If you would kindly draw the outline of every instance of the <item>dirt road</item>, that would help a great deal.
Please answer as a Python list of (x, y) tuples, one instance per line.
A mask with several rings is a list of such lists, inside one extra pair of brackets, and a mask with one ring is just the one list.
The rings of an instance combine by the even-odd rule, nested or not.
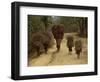
[(56, 50), (56, 46), (55, 43), (53, 47), (49, 49), (47, 54), (44, 54), (44, 53), (39, 56), (40, 57), (34, 58), (29, 58), (28, 61), (28, 66), (43, 66), (58, 65), (70, 65), (75, 64), (73, 65), (78, 64), (87, 64), (88, 63), (87, 48), (87, 39), (85, 38), (81, 38), (83, 46), (83, 49), (81, 54), (80, 59), (77, 59), (77, 55), (75, 53), (74, 46), (73, 49), (72, 53), (69, 53), (68, 49), (66, 45), (67, 40), (66, 42), (66, 36), (70, 34), (74, 36), (75, 39), (77, 39), (76, 33), (67, 33), (65, 34), (64, 35), (64, 39), (62, 41), (61, 45), (61, 49), (57, 54)]

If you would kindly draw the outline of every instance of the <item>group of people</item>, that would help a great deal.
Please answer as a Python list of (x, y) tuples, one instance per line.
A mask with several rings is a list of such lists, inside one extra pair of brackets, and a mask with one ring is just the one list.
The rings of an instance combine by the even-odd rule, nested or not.
[[(37, 53), (37, 55), (38, 57), (41, 53), (41, 49), (43, 49), (46, 54), (47, 54), (49, 46), (50, 46), (50, 41), (51, 43), (52, 38), (51, 38), (53, 34), (54, 39), (56, 40), (56, 44), (57, 52), (59, 52), (60, 51), (61, 43), (63, 39), (64, 35), (64, 26), (61, 24), (56, 24), (58, 25), (53, 25), (52, 30), (51, 28), (52, 34), (51, 36), (50, 33), (46, 32), (38, 32), (34, 34), (33, 35), (31, 41), (32, 42), (28, 45), (30, 46), (29, 49), (31, 53), (34, 49), (35, 49)], [(69, 35), (68, 34), (66, 40), (67, 38), (67, 46), (69, 50), (70, 54), (72, 51), (74, 46), (75, 47), (76, 55), (77, 53), (77, 58), (80, 58), (80, 54), (82, 51), (82, 43), (80, 39), (77, 39), (74, 43), (74, 39), (73, 36)]]
[[(61, 24), (57, 25), (54, 25), (52, 28), (52, 33), (54, 37), (55, 41), (56, 39), (56, 45), (58, 53), (60, 51), (60, 47), (64, 34), (64, 26)], [(78, 60), (80, 58), (80, 54), (82, 51), (82, 43), (80, 39), (77, 39), (74, 43), (74, 37), (70, 35), (68, 36), (67, 37), (67, 46), (69, 50), (69, 52), (72, 52), (72, 49), (75, 45), (75, 49), (77, 56)]]

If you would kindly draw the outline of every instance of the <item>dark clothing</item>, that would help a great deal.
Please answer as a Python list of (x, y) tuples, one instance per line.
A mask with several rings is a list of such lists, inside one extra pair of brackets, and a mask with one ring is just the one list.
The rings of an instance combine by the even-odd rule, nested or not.
[(73, 37), (72, 36), (68, 36), (67, 39), (67, 46), (68, 48), (72, 48), (74, 45)]
[(69, 48), (69, 52), (72, 52), (72, 48), (74, 45), (74, 43), (73, 36), (69, 35), (71, 36), (67, 36), (67, 47)]
[(78, 51), (81, 52), (82, 50), (82, 43), (80, 39), (78, 40), (76, 40), (75, 43), (75, 49), (78, 53)]
[(64, 27), (61, 25), (54, 25), (52, 28), (52, 32), (55, 39), (63, 39), (64, 31)]
[(81, 50), (77, 50), (76, 53), (76, 54), (80, 54)]
[(60, 45), (64, 35), (64, 26), (62, 25), (54, 25), (52, 28), (52, 33), (56, 41), (57, 52), (58, 51), (60, 50)]
[(72, 51), (72, 47), (69, 47), (69, 51), (71, 52)]

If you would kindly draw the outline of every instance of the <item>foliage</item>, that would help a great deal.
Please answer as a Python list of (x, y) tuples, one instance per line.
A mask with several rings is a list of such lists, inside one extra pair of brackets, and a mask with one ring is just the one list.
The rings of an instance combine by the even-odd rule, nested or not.
[(40, 32), (44, 32), (49, 31), (49, 32), (52, 30), (50, 30), (54, 24), (63, 24), (65, 28), (64, 29), (65, 33), (76, 32), (81, 36), (85, 36), (86, 38), (87, 34), (88, 25), (87, 21), (88, 23), (88, 18), (84, 17), (71, 17), (65, 16), (67, 17), (63, 16), (40, 16), (32, 15), (28, 15), (28, 44), (30, 48), (28, 49), (31, 50), (31, 46), (32, 36), (34, 33)]

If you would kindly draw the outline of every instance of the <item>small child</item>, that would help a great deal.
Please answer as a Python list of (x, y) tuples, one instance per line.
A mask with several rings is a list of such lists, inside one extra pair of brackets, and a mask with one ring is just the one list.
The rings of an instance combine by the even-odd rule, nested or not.
[(82, 51), (82, 43), (81, 39), (77, 39), (75, 42), (75, 49), (77, 56), (78, 60), (80, 58), (80, 54)]
[(72, 48), (74, 45), (74, 40), (73, 36), (69, 35), (68, 37), (67, 35), (67, 47), (69, 48), (69, 52), (72, 52)]

